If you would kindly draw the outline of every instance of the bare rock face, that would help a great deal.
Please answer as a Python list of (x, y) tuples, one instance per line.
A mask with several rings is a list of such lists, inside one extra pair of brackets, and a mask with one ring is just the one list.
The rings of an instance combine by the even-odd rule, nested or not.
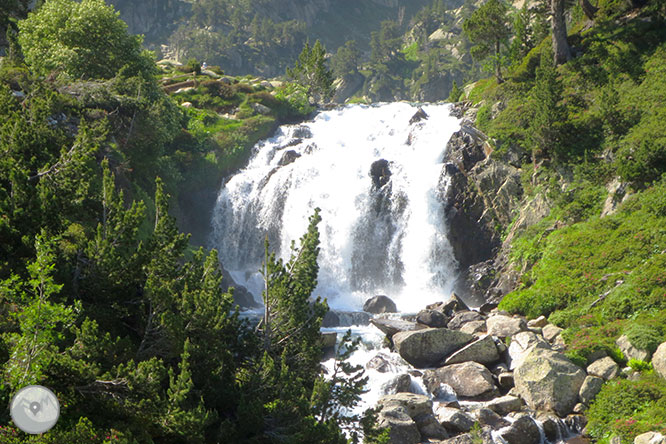
[(416, 368), (422, 368), (435, 366), (445, 359), (448, 355), (474, 340), (475, 336), (457, 331), (440, 328), (429, 328), (421, 330), (400, 332), (393, 335), (393, 341), (396, 348), (401, 357)]
[(498, 391), (493, 381), (492, 375), (488, 369), (484, 366), (475, 362), (466, 362), (459, 364), (455, 364), (442, 367), (436, 370), (428, 370), (424, 377), (424, 381), (429, 391), (434, 392), (441, 384), (445, 384), (453, 388), (457, 395), (462, 398), (475, 398), (491, 396)]
[(578, 400), (578, 394), (586, 376), (585, 372), (562, 354), (546, 348), (537, 343), (525, 357), (523, 361), (514, 371), (515, 388), (520, 397), (524, 400), (530, 408), (536, 410), (555, 411), (561, 418), (571, 413)]

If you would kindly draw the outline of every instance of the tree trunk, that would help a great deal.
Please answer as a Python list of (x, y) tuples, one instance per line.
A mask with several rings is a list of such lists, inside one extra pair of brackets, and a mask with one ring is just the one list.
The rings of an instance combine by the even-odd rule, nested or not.
[(499, 52), (500, 54), (500, 41), (498, 38), (495, 42), (495, 73), (497, 81), (498, 84), (504, 83), (501, 74), (501, 66)]
[(560, 65), (572, 59), (571, 52), (567, 39), (567, 34), (564, 13), (564, 0), (551, 0), (551, 6), (552, 20), (551, 24), (552, 32), (552, 40), (555, 65)]
[(586, 16), (589, 20), (594, 20), (595, 15), (598, 10), (598, 8), (593, 5), (588, 1), (590, 0), (579, 0), (579, 4)]

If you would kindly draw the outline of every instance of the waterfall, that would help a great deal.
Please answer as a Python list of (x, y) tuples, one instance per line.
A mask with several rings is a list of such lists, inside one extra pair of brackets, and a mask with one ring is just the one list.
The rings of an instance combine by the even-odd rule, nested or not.
[(367, 298), (376, 294), (385, 294), (392, 298), (401, 312), (415, 312), (429, 303), (446, 299), (453, 288), (455, 263), (447, 236), (441, 191), (446, 185), (442, 164), (448, 139), (459, 127), (459, 120), (449, 115), (450, 104), (422, 105), (428, 118), (409, 123), (420, 107), (406, 103), (391, 103), (372, 106), (352, 105), (321, 112), (311, 121), (298, 125), (282, 126), (274, 137), (258, 144), (248, 166), (230, 179), (220, 191), (214, 212), (211, 245), (219, 250), (221, 260), (236, 282), (245, 286), (260, 300), (262, 281), (259, 272), (264, 255), (264, 240), (267, 235), (271, 246), (281, 258), (289, 258), (291, 242), (300, 238), (306, 230), (309, 217), (317, 206), (321, 209), (322, 221), (319, 226), (321, 249), (319, 257), (320, 271), (315, 295), (327, 298), (330, 306), (338, 310), (359, 310)]

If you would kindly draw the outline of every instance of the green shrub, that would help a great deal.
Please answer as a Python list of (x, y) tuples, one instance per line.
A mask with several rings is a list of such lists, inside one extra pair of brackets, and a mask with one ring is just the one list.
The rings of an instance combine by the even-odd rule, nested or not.
[(201, 75), (201, 66), (199, 62), (194, 58), (189, 58), (184, 67), (185, 72), (194, 73), (197, 75)]
[(653, 372), (649, 372), (636, 381), (617, 379), (610, 381), (604, 385), (587, 412), (588, 422), (587, 428), (591, 436), (596, 439), (606, 438), (612, 435), (620, 436), (623, 444), (631, 444), (637, 435), (649, 431), (666, 432), (666, 381), (658, 377)]
[(226, 84), (226, 83), (214, 80), (207, 80), (200, 83), (200, 87), (204, 93), (208, 94), (214, 97), (217, 97), (228, 100), (235, 98), (235, 91), (231, 86)]
[(649, 371), (653, 369), (652, 363), (640, 360), (634, 359), (630, 359), (628, 362), (628, 366), (634, 370), (634, 371), (643, 372)]
[(663, 335), (659, 328), (639, 323), (632, 323), (625, 331), (625, 333), (628, 338), (630, 343), (635, 347), (641, 350), (646, 350), (651, 354), (655, 352), (657, 348), (663, 341)]

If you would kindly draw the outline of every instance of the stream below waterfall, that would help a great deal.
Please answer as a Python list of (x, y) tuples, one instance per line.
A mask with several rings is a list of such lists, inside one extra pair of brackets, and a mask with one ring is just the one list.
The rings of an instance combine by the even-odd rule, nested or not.
[[(383, 333), (367, 322), (368, 316), (355, 316), (369, 297), (381, 294), (389, 296), (397, 305), (398, 317), (414, 314), (432, 303), (446, 301), (452, 292), (456, 277), (456, 263), (447, 236), (443, 197), (448, 182), (443, 162), (448, 140), (460, 127), (460, 120), (450, 115), (450, 104), (412, 104), (399, 102), (369, 106), (351, 105), (321, 112), (311, 121), (296, 125), (282, 126), (273, 137), (258, 144), (247, 167), (229, 179), (219, 193), (212, 221), (211, 246), (219, 249), (221, 261), (237, 283), (244, 286), (260, 301), (263, 280), (259, 272), (264, 256), (264, 239), (268, 237), (270, 248), (286, 261), (291, 253), (290, 245), (306, 232), (309, 217), (317, 207), (321, 209), (319, 270), (318, 283), (314, 295), (324, 297), (341, 320), (338, 326), (323, 328), (323, 332), (338, 332), (338, 339), (349, 328), (362, 339), (361, 348), (350, 358), (353, 364), (365, 365), (379, 355), (385, 364), (381, 369), (369, 368), (365, 373), (371, 380), (358, 412), (374, 405), (386, 391), (386, 385), (402, 373), (411, 375), (411, 392), (430, 396), (419, 374), (397, 354), (386, 347)], [(434, 401), (435, 406), (455, 401), (455, 392), (445, 390)], [(504, 440), (494, 434), (493, 438), (497, 443)]]

